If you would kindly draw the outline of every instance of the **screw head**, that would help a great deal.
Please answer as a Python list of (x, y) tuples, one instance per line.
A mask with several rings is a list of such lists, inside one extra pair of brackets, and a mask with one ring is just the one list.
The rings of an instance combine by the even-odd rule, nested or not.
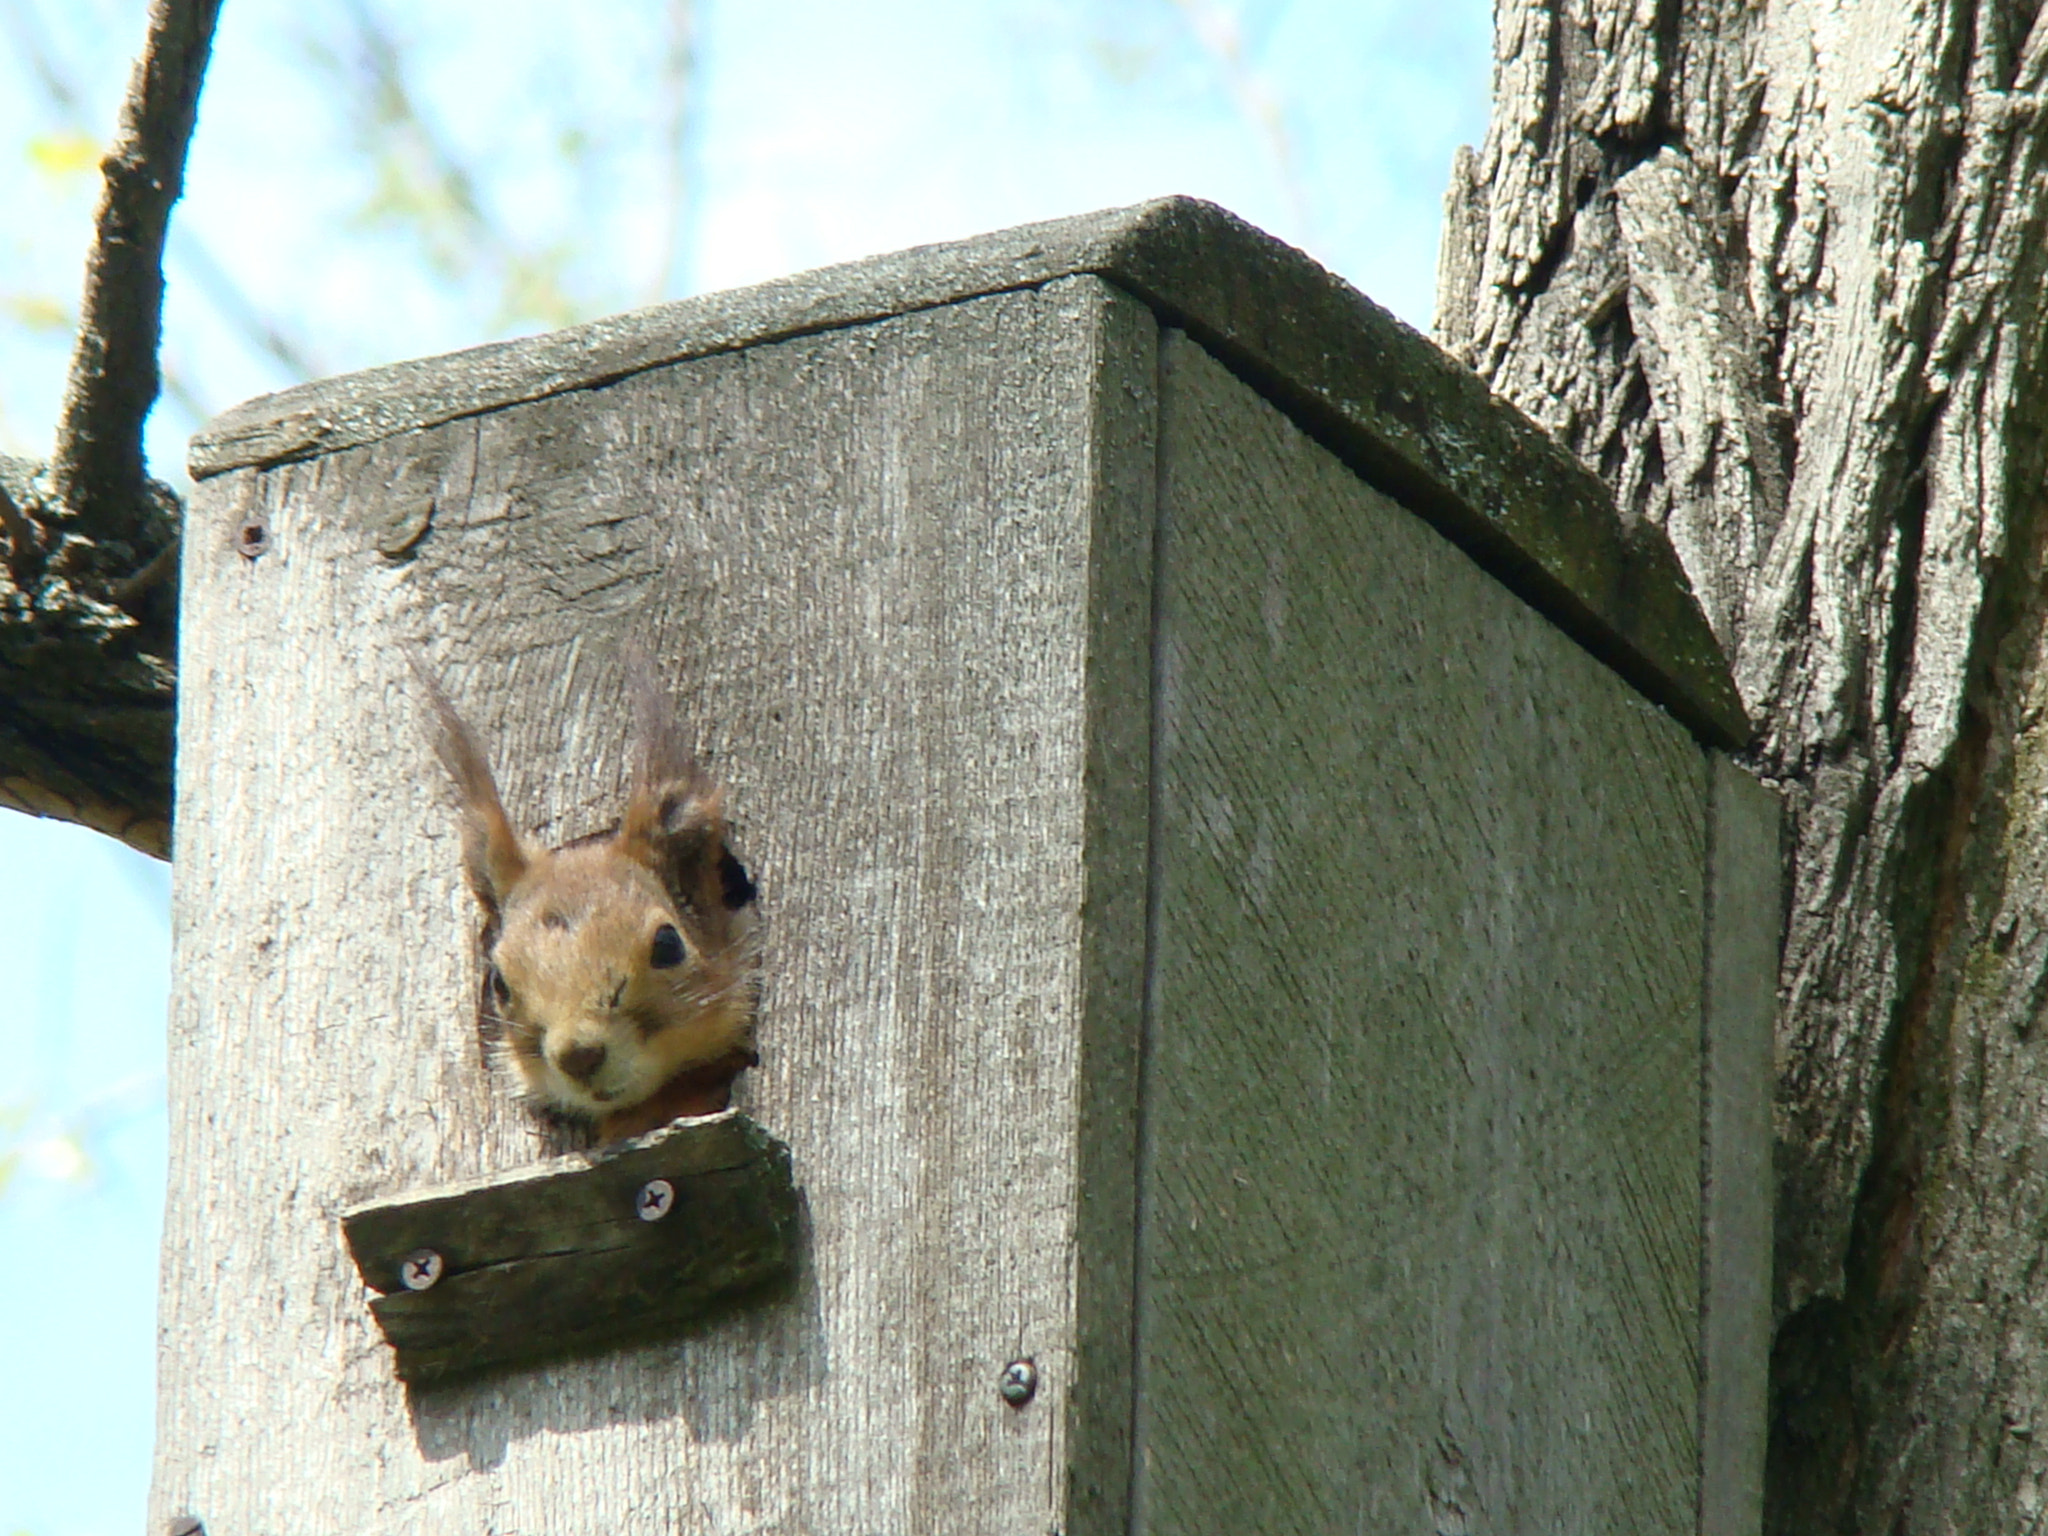
[(636, 1196), (636, 1212), (641, 1220), (652, 1223), (663, 1219), (673, 1207), (675, 1202), (675, 1191), (673, 1185), (665, 1179), (656, 1178), (643, 1185)]
[(442, 1256), (434, 1250), (422, 1248), (407, 1255), (400, 1264), (400, 1283), (409, 1291), (423, 1291), (432, 1287), (441, 1277), (444, 1266)]
[(195, 1516), (186, 1515), (175, 1517), (167, 1522), (165, 1529), (168, 1536), (204, 1536), (204, 1528), (202, 1522)]
[(998, 1390), (1004, 1401), (1014, 1408), (1021, 1408), (1033, 1401), (1038, 1385), (1038, 1375), (1034, 1360), (1023, 1358), (1006, 1364), (999, 1380)]

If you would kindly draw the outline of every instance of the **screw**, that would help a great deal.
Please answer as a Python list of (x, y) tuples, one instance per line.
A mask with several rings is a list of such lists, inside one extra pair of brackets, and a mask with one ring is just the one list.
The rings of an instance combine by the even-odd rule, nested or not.
[(400, 1265), (400, 1278), (403, 1286), (410, 1291), (424, 1291), (432, 1287), (441, 1277), (444, 1268), (442, 1256), (433, 1250), (422, 1248), (407, 1255)]
[(1023, 1358), (1009, 1363), (1004, 1369), (999, 1381), (999, 1392), (1004, 1401), (1014, 1408), (1022, 1408), (1033, 1400), (1038, 1386), (1038, 1374), (1033, 1359)]
[(657, 1178), (647, 1182), (638, 1192), (636, 1199), (636, 1210), (641, 1220), (652, 1223), (663, 1219), (673, 1207), (675, 1199), (674, 1185), (664, 1179)]
[(167, 1536), (204, 1536), (204, 1528), (202, 1522), (196, 1517), (187, 1515), (172, 1518), (166, 1525)]
[(239, 526), (236, 533), (236, 547), (244, 557), (253, 561), (268, 551), (271, 546), (270, 532), (259, 518), (251, 517)]

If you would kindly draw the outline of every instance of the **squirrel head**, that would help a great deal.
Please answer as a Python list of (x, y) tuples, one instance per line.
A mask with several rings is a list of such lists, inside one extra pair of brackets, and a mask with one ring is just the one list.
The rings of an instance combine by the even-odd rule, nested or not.
[(628, 656), (635, 715), (633, 780), (618, 827), (555, 849), (545, 849), (512, 829), (481, 744), (433, 680), (416, 664), (433, 716), (434, 746), (458, 788), (465, 873), (485, 914), (486, 1010), (499, 1026), (509, 1058), (531, 1097), (554, 1111), (614, 1128), (684, 1074), (750, 1058), (755, 1002), (755, 888), (731, 848), (721, 792), (681, 747), (671, 717), (643, 662)]

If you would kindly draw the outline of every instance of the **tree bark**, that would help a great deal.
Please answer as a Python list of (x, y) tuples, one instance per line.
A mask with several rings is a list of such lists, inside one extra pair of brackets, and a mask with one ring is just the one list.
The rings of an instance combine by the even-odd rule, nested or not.
[(0, 805), (83, 823), (160, 857), (168, 855), (179, 499), (147, 473), (142, 430), (158, 393), (163, 250), (170, 212), (182, 190), (183, 169), (221, 0), (156, 0), (113, 144), (102, 163), (104, 181), (69, 377), (53, 454), (47, 465), (0, 457), (0, 680)]
[(2039, 1527), (2048, 1491), (2048, 1308), (2035, 1273), (2048, 1258), (2048, 1164), (2034, 1153), (2048, 1122), (2048, 735), (2044, 459), (2048, 425), (2048, 13), (2034, 0), (1769, 0), (1765, 3), (1498, 0), (1494, 117), (1482, 152), (1461, 154), (1448, 196), (1437, 321), (1440, 339), (1604, 474), (1628, 515), (1662, 524), (1680, 554), (1760, 729), (1753, 763), (1788, 796), (1787, 913), (1779, 1031), (1777, 1308), (1767, 1528), (1786, 1531), (2009, 1531)]

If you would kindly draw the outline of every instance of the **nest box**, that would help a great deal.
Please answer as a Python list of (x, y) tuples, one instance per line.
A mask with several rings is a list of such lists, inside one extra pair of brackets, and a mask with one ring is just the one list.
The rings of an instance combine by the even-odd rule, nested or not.
[[(1725, 664), (1660, 533), (1624, 525), (1594, 477), (1460, 366), (1303, 256), (1209, 206), (1176, 199), (878, 259), (291, 390), (232, 410), (196, 439), (183, 572), (171, 1132), (154, 1518), (197, 1518), (212, 1536), (369, 1531), (1150, 1532), (1756, 1529), (1767, 1333), (1769, 1089), (1778, 887), (1774, 801), (1729, 762), (1749, 732)], [(767, 923), (761, 1055), (731, 1118), (659, 1136), (626, 1158), (698, 1157), (709, 1133), (760, 1181), (671, 1228), (633, 1209), (653, 1164), (549, 1163), (546, 1136), (494, 1081), (478, 1037), (475, 917), (402, 660), (415, 644), (492, 748), (513, 819), (552, 844), (598, 830), (625, 780), (621, 644), (644, 642), (724, 785)], [(593, 1324), (560, 1296), (524, 1313), (455, 1304), (563, 1253), (540, 1210), (573, 1227), (593, 1292), (644, 1299), (648, 1329)], [(495, 1370), (441, 1378), (386, 1342), (371, 1306), (446, 1339), (486, 1325), (511, 1344)], [(463, 1247), (416, 1198), (437, 1189), (509, 1244)], [(416, 1294), (391, 1273), (419, 1249), (439, 1255), (441, 1279)]]

